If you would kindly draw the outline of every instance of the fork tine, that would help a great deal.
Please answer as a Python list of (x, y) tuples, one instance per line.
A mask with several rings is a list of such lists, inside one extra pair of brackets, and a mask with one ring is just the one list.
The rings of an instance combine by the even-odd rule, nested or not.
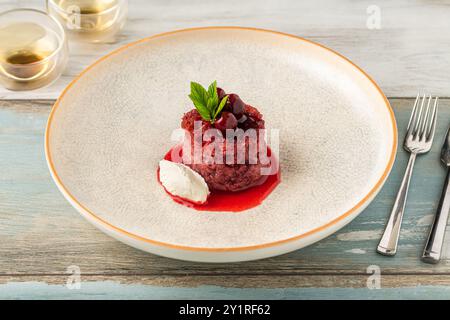
[(415, 111), (416, 110), (420, 97), (420, 93), (418, 93), (416, 98), (414, 104), (411, 114), (408, 124), (407, 129), (408, 130), (410, 129), (410, 125), (412, 124), (413, 117), (414, 119)]
[(420, 109), (417, 120), (416, 120), (413, 132), (414, 136), (417, 137), (419, 133), (419, 130), (421, 122), (423, 110), (424, 105), (426, 97), (425, 94), (424, 94), (422, 98), (422, 103), (421, 101)]
[(438, 108), (438, 97), (436, 97), (434, 102), (432, 119), (431, 120), (431, 126), (430, 131), (428, 134), (428, 136), (427, 141), (428, 141), (432, 142), (434, 137), (436, 125)]
[(416, 126), (416, 120), (418, 116), (419, 107), (421, 96), (420, 98), (420, 94), (417, 95), (417, 96), (412, 110), (407, 129), (406, 137), (411, 136), (413, 135), (415, 126)]
[(432, 99), (432, 98), (431, 94), (428, 98), (428, 101), (424, 118), (421, 126), (419, 129), (419, 137), (422, 141), (422, 139), (426, 139), (428, 130), (430, 126), (431, 125), (429, 125), (431, 121), (429, 120), (430, 116), (430, 107)]

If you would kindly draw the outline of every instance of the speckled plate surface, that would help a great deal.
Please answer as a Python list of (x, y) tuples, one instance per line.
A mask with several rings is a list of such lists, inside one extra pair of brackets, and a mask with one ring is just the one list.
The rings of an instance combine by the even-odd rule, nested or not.
[[(147, 38), (117, 50), (92, 65), (68, 86), (56, 103), (49, 118), (46, 134), (46, 154), (51, 173), (58, 187), (71, 204), (88, 220), (103, 231), (119, 240), (142, 250), (169, 257), (188, 260), (216, 262), (249, 260), (272, 256), (298, 249), (324, 238), (341, 228), (359, 214), (377, 194), (388, 175), (394, 160), (397, 138), (395, 119), (388, 102), (376, 84), (361, 70), (342, 56), (322, 46), (297, 37), (270, 31), (231, 27), (214, 27), (176, 31)], [(170, 133), (179, 126), (181, 115), (192, 107), (187, 97), (190, 80), (206, 84), (215, 80), (228, 92), (236, 92), (248, 103), (259, 108), (266, 120), (266, 128), (280, 129), (280, 159), (282, 182), (260, 207), (239, 213), (199, 212), (174, 203), (155, 180), (158, 162), (173, 145)]]

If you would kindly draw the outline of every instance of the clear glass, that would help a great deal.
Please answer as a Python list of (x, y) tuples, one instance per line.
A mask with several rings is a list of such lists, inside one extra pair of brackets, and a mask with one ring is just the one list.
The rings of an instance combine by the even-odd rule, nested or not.
[(31, 9), (14, 9), (0, 14), (0, 83), (9, 90), (30, 90), (39, 88), (48, 85), (56, 80), (61, 74), (67, 64), (68, 56), (68, 47), (65, 32), (60, 23), (42, 11)]
[(47, 9), (48, 13), (57, 19), (65, 28), (71, 40), (89, 42), (96, 42), (107, 43), (116, 42), (118, 34), (125, 24), (128, 11), (128, 0), (47, 0)]

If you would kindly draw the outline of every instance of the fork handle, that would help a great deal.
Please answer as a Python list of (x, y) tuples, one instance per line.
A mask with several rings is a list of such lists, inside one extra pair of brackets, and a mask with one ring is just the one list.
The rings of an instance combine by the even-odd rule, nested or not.
[(392, 256), (396, 254), (398, 240), (405, 207), (410, 182), (416, 157), (416, 153), (411, 153), (401, 185), (399, 190), (383, 235), (381, 239), (377, 248), (377, 252), (383, 255)]
[(424, 251), (422, 257), (422, 261), (433, 264), (438, 263), (440, 259), (445, 232), (446, 227), (450, 208), (450, 188), (449, 183), (450, 175), (450, 171), (448, 168), (447, 174), (442, 193), (440, 201), (432, 224), (427, 242), (425, 246)]

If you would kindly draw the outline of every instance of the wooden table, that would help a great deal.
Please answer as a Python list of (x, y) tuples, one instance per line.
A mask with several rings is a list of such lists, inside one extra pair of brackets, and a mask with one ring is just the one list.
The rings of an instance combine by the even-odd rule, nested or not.
[[(450, 117), (450, 7), (443, 1), (377, 1), (378, 8), (370, 7), (372, 1), (286, 1), (233, 0), (224, 2), (196, 0), (187, 1), (131, 0), (129, 20), (118, 43), (111, 45), (72, 45), (69, 65), (62, 78), (51, 87), (29, 92), (12, 92), (0, 88), (0, 298), (241, 298), (446, 298), (450, 298), (450, 246), (446, 248), (443, 261), (437, 265), (423, 264), (419, 259), (432, 216), (436, 208), (444, 178), (445, 169), (439, 163), (440, 146)], [(44, 127), (53, 102), (67, 83), (85, 67), (109, 51), (131, 41), (163, 31), (205, 25), (236, 25), (268, 28), (299, 35), (328, 46), (344, 54), (372, 75), (387, 95), (395, 111), (401, 137), (404, 132), (410, 108), (418, 89), (442, 96), (436, 141), (430, 154), (418, 159), (412, 183), (397, 256), (393, 258), (377, 255), (375, 249), (406, 165), (407, 154), (399, 147), (394, 169), (381, 193), (361, 215), (341, 231), (305, 249), (278, 257), (252, 262), (214, 265), (176, 261), (141, 252), (111, 239), (87, 223), (68, 203), (58, 191), (50, 177), (45, 161), (43, 149)], [(44, 1), (21, 1), (7, 0), (0, 3), (0, 11), (19, 6), (43, 7)], [(71, 266), (80, 267), (82, 283), (79, 289), (69, 289), (66, 284), (71, 274)], [(381, 29), (368, 29), (367, 18), (380, 9)], [(378, 267), (381, 273), (381, 289), (373, 288), (370, 276)]]

